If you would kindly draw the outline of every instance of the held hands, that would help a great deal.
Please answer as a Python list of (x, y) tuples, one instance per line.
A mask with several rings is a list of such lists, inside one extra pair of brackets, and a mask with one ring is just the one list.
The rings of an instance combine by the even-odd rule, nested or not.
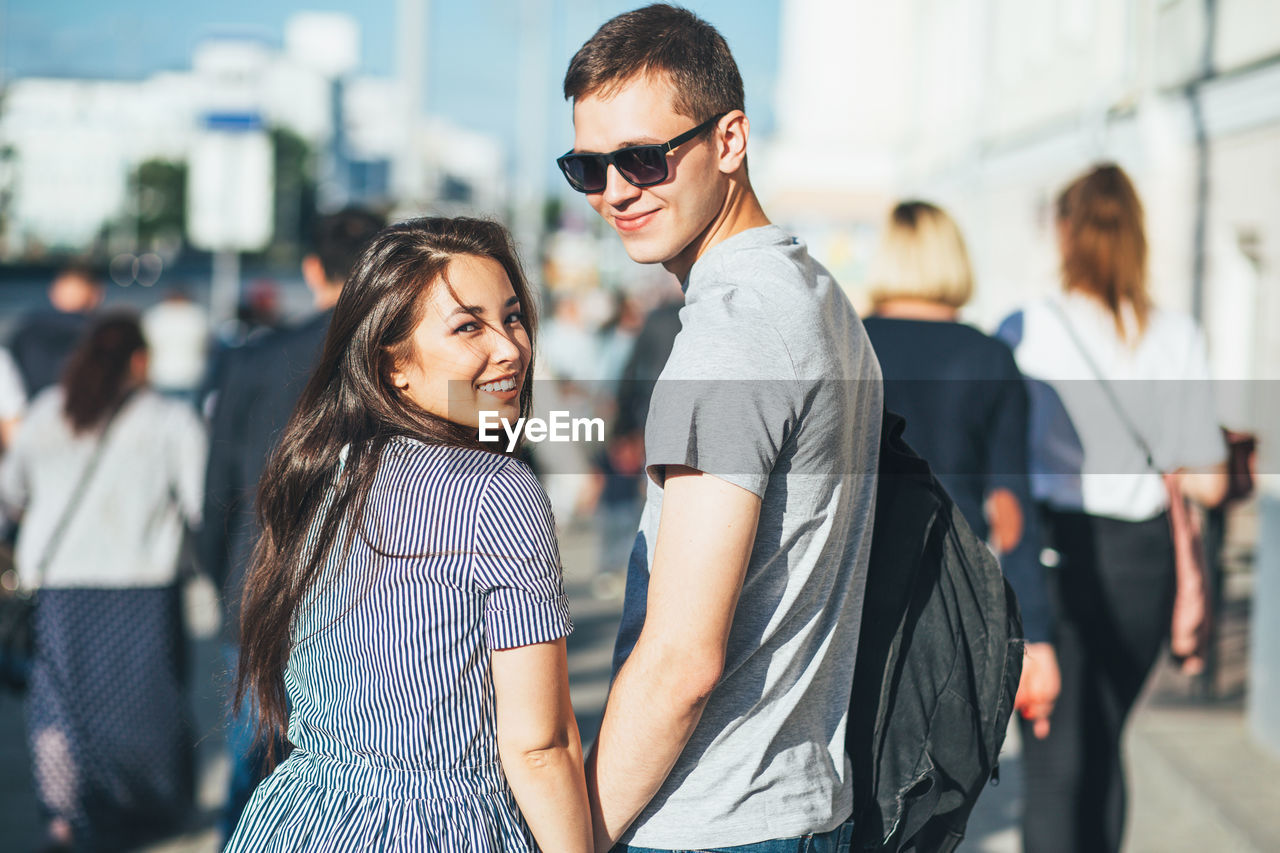
[(1047, 737), (1050, 730), (1050, 717), (1061, 689), (1061, 677), (1053, 644), (1043, 642), (1027, 644), (1021, 678), (1013, 707), (1026, 719), (1034, 721), (1034, 734), (1039, 740)]

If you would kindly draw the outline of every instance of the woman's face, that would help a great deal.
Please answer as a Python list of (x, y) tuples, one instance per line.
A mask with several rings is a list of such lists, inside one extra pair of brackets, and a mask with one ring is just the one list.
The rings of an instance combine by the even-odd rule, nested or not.
[(436, 282), (427, 296), (423, 317), (411, 334), (412, 355), (395, 369), (391, 376), (394, 386), (425, 411), (458, 424), (479, 428), (481, 411), (494, 412), (513, 423), (520, 415), (520, 397), (531, 355), (531, 344), (521, 304), (503, 267), (493, 259), (461, 255), (450, 262), (445, 274), (448, 284)]

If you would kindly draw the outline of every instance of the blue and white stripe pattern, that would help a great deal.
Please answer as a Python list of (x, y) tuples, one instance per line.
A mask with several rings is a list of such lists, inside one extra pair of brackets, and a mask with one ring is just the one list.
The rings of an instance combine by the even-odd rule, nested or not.
[(285, 679), (292, 706), (288, 734), (295, 751), (258, 787), (226, 851), (537, 851), (501, 770), (497, 748), (489, 651), (557, 639), (572, 631), (549, 503), (529, 468), (517, 461), (483, 451), (427, 445), (400, 437), (384, 450), (362, 526), (345, 558), (335, 547), (309, 600), (300, 610)]

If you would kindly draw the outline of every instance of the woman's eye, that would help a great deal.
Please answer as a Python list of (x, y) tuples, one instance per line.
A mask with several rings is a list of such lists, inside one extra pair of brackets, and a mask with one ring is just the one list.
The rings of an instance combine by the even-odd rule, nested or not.
[(469, 322), (462, 325), (455, 329), (455, 333), (466, 333), (476, 331), (480, 328), (479, 324), (475, 322)]
[(525, 317), (524, 312), (514, 312), (508, 316), (507, 320), (508, 324), (523, 324)]

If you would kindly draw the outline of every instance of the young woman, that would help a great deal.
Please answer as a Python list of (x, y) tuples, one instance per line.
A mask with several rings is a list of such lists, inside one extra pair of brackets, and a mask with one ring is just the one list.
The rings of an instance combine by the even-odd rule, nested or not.
[(27, 723), (38, 799), (48, 821), (49, 849), (102, 850), (132, 849), (178, 824), (189, 802), (192, 742), (184, 709), (181, 613), (175, 580), (184, 525), (199, 521), (207, 444), (202, 425), (191, 407), (167, 399), (146, 387), (147, 349), (137, 318), (122, 314), (99, 320), (71, 355), (61, 382), (37, 395), (0, 468), (0, 497), (9, 513), (22, 519), (16, 558), (23, 586), (39, 590), (36, 614), (36, 656), (27, 694)]
[(564, 638), (571, 629), (549, 505), (527, 466), (477, 439), (481, 412), (494, 411), (511, 421), (530, 412), (534, 329), (533, 301), (506, 232), (497, 224), (469, 219), (419, 219), (389, 227), (368, 246), (336, 306), (322, 357), (262, 481), (258, 503), (262, 533), (244, 593), (238, 699), (256, 698), (262, 731), (286, 733), (293, 751), (258, 788), (226, 849), (235, 851), (381, 850), (580, 851), (591, 845), (580, 741), (569, 700)]
[(1019, 367), (1033, 382), (1030, 449), (1034, 489), (1044, 508), (1049, 542), (1057, 556), (1050, 583), (1059, 619), (1056, 635), (1063, 687), (1047, 739), (1024, 738), (1026, 793), (1023, 842), (1028, 853), (1120, 850), (1127, 799), (1120, 744), (1124, 725), (1170, 631), (1175, 592), (1175, 564), (1166, 490), (1157, 471), (1176, 472), (1186, 495), (1212, 506), (1225, 495), (1225, 446), (1216, 423), (1204, 340), (1191, 318), (1155, 307), (1147, 290), (1146, 243), (1141, 202), (1129, 178), (1115, 165), (1103, 165), (1072, 182), (1057, 199), (1057, 227), (1064, 292), (1030, 305), (1004, 322), (1000, 334), (1014, 349)]

